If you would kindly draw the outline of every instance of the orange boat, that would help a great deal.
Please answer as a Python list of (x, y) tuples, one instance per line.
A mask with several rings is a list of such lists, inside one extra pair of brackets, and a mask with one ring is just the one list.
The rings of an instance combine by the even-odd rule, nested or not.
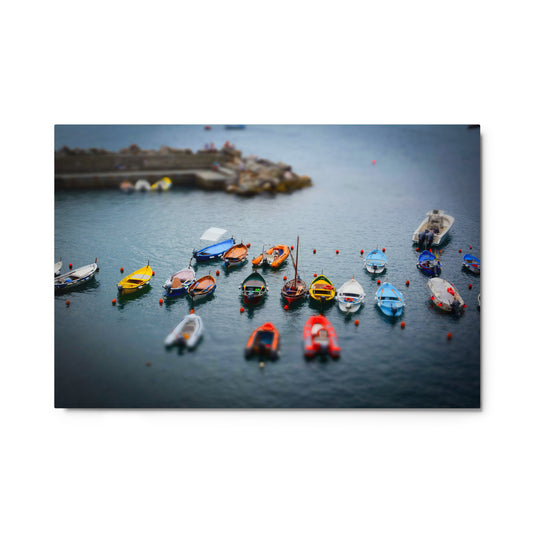
[(259, 355), (260, 357), (267, 356), (271, 359), (275, 359), (278, 358), (279, 352), (279, 334), (273, 324), (268, 322), (254, 330), (249, 339), (245, 349), (245, 356), (248, 358), (255, 354)]
[(318, 354), (325, 355), (329, 354), (333, 358), (339, 358), (341, 349), (338, 344), (337, 335), (331, 323), (322, 315), (311, 316), (306, 323), (303, 330), (304, 350), (305, 356), (308, 358)]
[(241, 243), (233, 246), (222, 255), (222, 257), (224, 264), (228, 269), (232, 267), (237, 266), (245, 262), (248, 252), (247, 246)]
[(262, 252), (261, 254), (252, 260), (252, 264), (257, 267), (258, 266), (269, 266), (273, 268), (277, 268), (288, 258), (290, 251), (287, 245), (280, 244)]

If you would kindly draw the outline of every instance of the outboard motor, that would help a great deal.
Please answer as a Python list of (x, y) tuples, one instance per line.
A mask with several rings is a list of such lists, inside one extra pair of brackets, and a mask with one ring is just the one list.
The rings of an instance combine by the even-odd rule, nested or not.
[(395, 316), (397, 312), (397, 307), (394, 305), (392, 305), (391, 308), (392, 315)]
[(459, 302), (456, 300), (451, 304), (451, 308), (454, 314), (459, 315), (461, 310)]
[(432, 242), (433, 242), (434, 234), (432, 231), (429, 231), (427, 235), (426, 234), (427, 244), (429, 246), (431, 246)]
[(426, 237), (426, 234), (427, 230), (423, 231), (425, 232), (420, 232), (419, 235), (418, 239), (418, 243), (420, 246), (423, 245)]

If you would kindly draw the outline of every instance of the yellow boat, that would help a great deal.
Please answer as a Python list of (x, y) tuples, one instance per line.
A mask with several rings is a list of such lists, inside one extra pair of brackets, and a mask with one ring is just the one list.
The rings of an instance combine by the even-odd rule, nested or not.
[(152, 190), (163, 191), (167, 191), (172, 186), (172, 182), (170, 178), (168, 177), (163, 177), (162, 179), (157, 181), (153, 184), (152, 183), (151, 188)]
[(322, 274), (317, 277), (310, 283), (308, 292), (310, 297), (316, 301), (331, 301), (335, 296), (335, 289), (333, 285), (329, 279)]
[(130, 274), (120, 281), (117, 285), (118, 290), (121, 295), (133, 293), (140, 290), (148, 285), (152, 277), (153, 273), (152, 268), (148, 265)]

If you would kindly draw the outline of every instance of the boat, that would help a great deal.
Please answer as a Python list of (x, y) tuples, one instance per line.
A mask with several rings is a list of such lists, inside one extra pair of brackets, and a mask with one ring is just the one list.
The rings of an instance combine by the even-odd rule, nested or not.
[(214, 277), (210, 275), (206, 275), (193, 282), (189, 287), (187, 291), (193, 302), (195, 302), (205, 298), (210, 295), (215, 291), (216, 287), (216, 281)]
[(428, 247), (432, 245), (439, 245), (448, 234), (455, 221), (454, 217), (445, 213), (443, 210), (434, 209), (427, 213), (425, 218), (414, 232), (412, 240), (420, 246), (424, 245)]
[(310, 358), (316, 355), (329, 355), (333, 358), (339, 358), (341, 350), (339, 346), (336, 332), (330, 322), (321, 314), (316, 316), (311, 316), (307, 321), (304, 326), (303, 332), (304, 350), (305, 357)]
[(118, 291), (120, 295), (132, 294), (142, 290), (143, 289), (148, 286), (153, 275), (152, 269), (148, 262), (147, 266), (141, 268), (130, 274), (121, 280), (117, 285)]
[(387, 265), (387, 260), (385, 254), (377, 248), (368, 253), (364, 261), (365, 266), (368, 272), (376, 274), (382, 273), (385, 269)]
[(188, 267), (179, 271), (171, 276), (165, 282), (162, 286), (165, 290), (165, 297), (175, 297), (186, 293), (188, 288), (195, 280), (196, 273), (190, 265)]
[(279, 355), (279, 345), (280, 343), (278, 331), (272, 323), (267, 322), (257, 328), (256, 328), (250, 336), (245, 349), (245, 356), (248, 358), (254, 355), (257, 355), (262, 358), (266, 356), (272, 359), (277, 359)]
[(405, 304), (403, 296), (399, 290), (394, 287), (391, 283), (386, 282), (381, 285), (376, 294), (377, 305), (384, 314), (391, 317), (397, 317), (402, 314)]
[(145, 191), (150, 191), (151, 187), (150, 183), (147, 180), (141, 179), (135, 183), (135, 190), (138, 191), (144, 192)]
[(185, 346), (190, 349), (194, 348), (201, 337), (203, 332), (203, 323), (201, 317), (194, 313), (185, 316), (183, 320), (175, 327), (173, 331), (169, 333), (165, 340), (165, 345), (170, 346), (176, 344), (179, 346)]
[(241, 243), (242, 244), (237, 244), (228, 249), (222, 256), (222, 259), (226, 268), (231, 268), (243, 264), (246, 260), (248, 254), (248, 250), (247, 246)]
[(241, 284), (240, 289), (244, 304), (255, 305), (259, 304), (268, 290), (268, 286), (266, 280), (257, 272), (252, 272)]
[(135, 189), (134, 185), (130, 182), (130, 181), (126, 180), (122, 182), (121, 182), (119, 187), (121, 192), (126, 193), (132, 193)]
[(426, 287), (431, 291), (431, 300), (435, 306), (444, 311), (459, 314), (463, 312), (465, 307), (464, 301), (459, 293), (453, 284), (441, 278), (433, 278), (428, 281)]
[(202, 249), (197, 251), (193, 250), (192, 254), (196, 261), (205, 261), (217, 258), (221, 256), (235, 244), (234, 237), (226, 240), (206, 247)]
[(295, 263), (293, 259), (293, 264), (295, 272), (294, 279), (286, 281), (281, 290), (282, 297), (287, 301), (289, 305), (295, 301), (305, 298), (307, 291), (307, 286), (305, 282), (298, 274), (297, 268), (298, 266), (299, 240), (299, 235), (297, 239), (296, 259)]
[(95, 274), (99, 269), (97, 262), (97, 258), (95, 262), (75, 269), (69, 272), (54, 278), (54, 285), (55, 291), (64, 291), (73, 289), (93, 279)]
[(322, 274), (318, 276), (310, 283), (308, 292), (311, 299), (320, 302), (328, 302), (333, 300), (335, 296), (335, 289), (331, 281), (325, 276)]
[(274, 246), (263, 252), (252, 260), (252, 265), (256, 267), (263, 266), (269, 266), (272, 268), (277, 268), (282, 265), (289, 255), (290, 250), (287, 245), (279, 244), (281, 245)]
[(470, 254), (465, 254), (463, 257), (462, 262), (463, 260), (463, 266), (469, 270), (470, 271), (476, 274), (480, 274), (480, 259)]
[(230, 130), (240, 130), (245, 129), (246, 126), (244, 125), (225, 125), (225, 129)]
[(62, 259), (61, 256), (59, 261), (55, 263), (54, 270), (54, 275), (55, 277), (59, 276), (62, 266)]
[(343, 284), (339, 290), (336, 297), (340, 310), (347, 313), (352, 313), (358, 311), (366, 295), (361, 285), (352, 277), (351, 279)]
[(167, 177), (163, 177), (163, 178), (157, 181), (153, 184), (151, 185), (151, 189), (157, 191), (166, 191), (170, 189), (172, 185), (172, 181)]
[(433, 254), (431, 251), (425, 250), (419, 255), (418, 259), (417, 268), (427, 275), (434, 276), (439, 276), (441, 272), (441, 265), (437, 254)]

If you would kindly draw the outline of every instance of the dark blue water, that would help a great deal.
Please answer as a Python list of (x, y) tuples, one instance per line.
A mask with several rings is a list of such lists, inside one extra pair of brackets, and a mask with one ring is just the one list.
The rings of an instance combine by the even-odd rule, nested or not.
[[(478, 407), (480, 403), (480, 312), (477, 307), (480, 279), (462, 269), (460, 249), (480, 255), (480, 131), (457, 126), (250, 126), (240, 131), (229, 131), (218, 125), (208, 132), (201, 126), (57, 126), (55, 146), (116, 149), (135, 143), (146, 149), (163, 145), (198, 150), (208, 141), (220, 146), (228, 139), (244, 152), (291, 164), (296, 173), (312, 176), (314, 187), (288, 195), (241, 198), (226, 194), (174, 188), (167, 193), (121, 195), (118, 191), (58, 192), (55, 196), (55, 257), (77, 267), (98, 259), (100, 270), (90, 287), (55, 298), (55, 404), (60, 407), (369, 408)], [(258, 254), (265, 243), (295, 245), (299, 234), (301, 274), (309, 284), (315, 273), (325, 272), (337, 288), (353, 274), (368, 294), (361, 310), (347, 320), (335, 304), (324, 311), (337, 331), (342, 352), (340, 361), (304, 360), (301, 333), (307, 318), (316, 312), (307, 301), (286, 312), (280, 295), (283, 278), (294, 274), (290, 261), (277, 272), (264, 271), (270, 290), (264, 304), (240, 314), (239, 284), (251, 271), (251, 262), (226, 274), (219, 263), (199, 264), (197, 276), (220, 270), (215, 297), (194, 307), (205, 324), (204, 338), (194, 352), (164, 349), (164, 338), (192, 307), (186, 297), (160, 305), (161, 285), (170, 274), (188, 265), (192, 249), (207, 245), (198, 238), (210, 225), (224, 228), (240, 242), (251, 243), (250, 258)], [(410, 237), (427, 212), (435, 207), (454, 215), (456, 222), (442, 250), (442, 277), (454, 283), (468, 306), (460, 319), (431, 308), (425, 276), (416, 269), (417, 254)], [(281, 334), (281, 358), (260, 368), (257, 360), (244, 359), (244, 347), (251, 332), (263, 322), (272, 321)], [(150, 261), (156, 275), (148, 292), (112, 306), (118, 280)], [(376, 280), (388, 278), (403, 293), (407, 305), (402, 319), (394, 321), (384, 317), (375, 304)], [(377, 247), (385, 247), (389, 265), (384, 275), (372, 276), (365, 271), (359, 252)]]

